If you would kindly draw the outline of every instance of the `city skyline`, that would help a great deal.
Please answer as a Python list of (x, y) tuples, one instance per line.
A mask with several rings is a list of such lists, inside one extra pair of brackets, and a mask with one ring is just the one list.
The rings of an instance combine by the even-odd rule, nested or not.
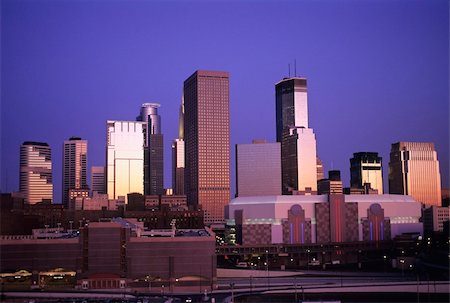
[[(47, 141), (52, 149), (54, 197), (56, 202), (61, 197), (62, 143), (68, 136), (84, 137), (89, 143), (89, 166), (105, 165), (105, 138), (104, 125), (107, 120), (133, 120), (137, 107), (144, 102), (161, 102), (160, 114), (163, 120), (165, 187), (171, 187), (171, 141), (177, 137), (179, 104), (183, 81), (197, 69), (224, 70), (230, 72), (231, 196), (235, 193), (234, 144), (249, 144), (253, 138), (263, 138), (275, 143), (275, 84), (289, 74), (287, 64), (291, 62), (291, 76), (295, 76), (294, 59), (296, 59), (296, 75), (308, 78), (309, 122), (316, 135), (318, 156), (322, 159), (326, 170), (341, 169), (343, 182), (347, 187), (350, 180), (348, 159), (356, 152), (377, 152), (387, 160), (391, 144), (400, 141), (434, 142), (438, 154), (443, 187), (448, 186), (448, 4), (443, 1), (426, 2), (364, 3), (344, 2), (343, 8), (331, 3), (264, 3), (253, 18), (254, 24), (247, 24), (244, 17), (252, 8), (251, 3), (206, 5), (198, 12), (199, 2), (178, 3), (116, 2), (108, 5), (93, 1), (82, 4), (69, 1), (57, 4), (51, 1), (2, 1), (2, 106), (1, 113), (2, 161), (0, 186), (2, 192), (19, 191), (19, 146), (24, 141)], [(179, 42), (164, 36), (183, 37), (178, 23), (166, 29), (164, 25), (177, 17), (163, 14), (175, 5), (186, 8), (185, 13), (192, 17), (203, 15), (212, 22), (211, 13), (217, 13), (224, 20), (231, 18), (237, 23), (229, 27), (214, 24), (213, 29), (200, 28), (194, 37), (203, 43), (183, 56)], [(277, 33), (282, 38), (296, 31), (278, 32), (289, 25), (301, 25), (310, 21), (311, 30), (301, 30), (296, 41), (282, 43), (281, 51), (273, 52)], [(282, 11), (288, 15), (272, 28), (263, 24), (265, 16), (280, 17)], [(326, 25), (320, 25), (307, 14), (331, 18)], [(162, 54), (145, 39), (154, 35), (161, 46)], [(74, 103), (83, 108), (83, 117), (71, 109)], [(156, 21), (146, 21), (147, 14), (155, 14)], [(96, 17), (102, 17), (107, 25), (98, 25)], [(383, 167), (383, 179), (387, 180), (386, 160)], [(231, 46), (223, 45), (222, 38), (231, 40)], [(51, 22), (61, 22), (59, 29), (54, 29)], [(94, 33), (80, 35), (90, 27)], [(18, 34), (23, 38), (19, 43), (13, 40)], [(159, 74), (167, 66), (172, 72)], [(162, 35), (155, 32), (155, 27), (164, 30)], [(243, 32), (235, 37), (230, 34), (239, 30)], [(113, 23), (120, 15), (124, 21)], [(356, 17), (351, 11), (356, 8), (359, 13)], [(202, 47), (206, 48), (204, 52), (194, 53)], [(355, 25), (360, 25), (361, 29), (350, 29)], [(176, 71), (171, 64), (180, 66)], [(103, 44), (111, 46), (110, 52)], [(231, 52), (234, 46), (239, 52)]]

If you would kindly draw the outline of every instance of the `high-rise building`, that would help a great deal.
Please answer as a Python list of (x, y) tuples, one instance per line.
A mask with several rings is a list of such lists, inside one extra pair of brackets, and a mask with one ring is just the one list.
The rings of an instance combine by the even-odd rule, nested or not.
[(185, 174), (185, 190), (187, 194), (187, 201), (190, 206), (199, 206), (205, 211), (205, 224), (224, 222), (224, 207), (230, 201), (230, 163), (229, 112), (229, 76), (228, 72), (212, 71), (195, 71), (184, 83), (184, 100), (185, 104), (184, 127), (186, 169)]
[(62, 203), (68, 207), (69, 201), (69, 190), (81, 190), (79, 189), (88, 190), (87, 179), (87, 140), (83, 140), (78, 137), (72, 137), (68, 140), (64, 141), (63, 148), (63, 169), (62, 192)]
[(92, 166), (91, 169), (91, 188), (92, 192), (96, 192), (99, 194), (104, 194), (106, 193), (105, 184), (105, 167), (103, 166)]
[(276, 132), (277, 142), (281, 142), (281, 146), (282, 188), (283, 194), (310, 194), (317, 191), (317, 179), (318, 173), (316, 143), (315, 137), (313, 129), (309, 128), (308, 121), (307, 82), (305, 78), (293, 77), (295, 78), (286, 78), (276, 84)]
[(236, 197), (251, 196), (260, 196), (281, 195), (281, 147), (279, 142), (273, 143), (268, 143), (264, 140), (253, 140), (252, 144), (236, 144)]
[(184, 98), (183, 96), (179, 114), (179, 131), (178, 138), (173, 141), (172, 146), (172, 184), (173, 190), (175, 195), (185, 195), (185, 153), (184, 130)]
[(351, 187), (356, 188), (363, 188), (365, 183), (370, 183), (371, 188), (378, 191), (378, 194), (383, 194), (382, 166), (382, 157), (379, 157), (377, 152), (359, 152), (353, 154), (353, 158), (350, 159), (350, 176), (351, 178), (350, 183)]
[(163, 157), (164, 153), (163, 136), (161, 132), (161, 118), (158, 114), (158, 109), (161, 105), (157, 103), (144, 103), (141, 107), (140, 114), (137, 118), (137, 121), (141, 121), (146, 123), (144, 130), (145, 135), (144, 150), (144, 193), (147, 195), (154, 195), (163, 194), (164, 188), (164, 162)]
[(324, 179), (318, 180), (318, 186), (317, 191), (319, 195), (336, 194), (342, 194), (343, 192), (343, 187), (339, 170), (330, 170), (328, 173), (328, 179)]
[(292, 194), (313, 193), (317, 191), (317, 175), (316, 152), (316, 144), (315, 135), (312, 129), (300, 127), (293, 127), (284, 130), (281, 146), (282, 182), (282, 188), (283, 194)]
[(307, 88), (307, 82), (306, 78), (292, 77), (294, 78), (286, 78), (276, 84), (276, 136), (277, 142), (281, 142), (284, 129), (292, 127), (302, 127), (307, 128), (309, 127), (308, 120), (308, 111)]
[(185, 147), (184, 140), (180, 139), (175, 139), (172, 144), (172, 183), (173, 191), (175, 195), (185, 195), (184, 184), (185, 180), (184, 176), (185, 170)]
[(20, 192), (23, 194), (25, 203), (33, 204), (44, 201), (52, 203), (53, 197), (52, 166), (51, 153), (51, 149), (47, 143), (25, 141), (20, 148), (20, 178), (19, 182)]
[(441, 205), (441, 180), (438, 160), (436, 151), (433, 143), (413, 142), (398, 142), (391, 145), (389, 168), (389, 193), (394, 194), (410, 195), (416, 200), (427, 205)]
[(144, 193), (144, 138), (147, 122), (123, 121), (115, 121), (107, 120), (106, 179), (106, 188), (109, 199), (117, 199), (119, 196), (126, 197), (128, 193)]

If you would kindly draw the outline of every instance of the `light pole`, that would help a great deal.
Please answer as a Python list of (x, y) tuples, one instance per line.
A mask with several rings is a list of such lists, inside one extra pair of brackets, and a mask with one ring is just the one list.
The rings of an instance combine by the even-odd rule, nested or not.
[(229, 303), (234, 303), (234, 287), (235, 283), (230, 283), (231, 293), (231, 302)]
[(307, 249), (307, 269), (309, 272), (309, 257), (310, 249)]
[(71, 220), (69, 221), (70, 227), (70, 231), (72, 231), (73, 223), (73, 221)]
[(296, 277), (294, 277), (294, 282), (295, 286), (294, 284), (295, 290), (295, 302), (297, 303), (298, 302), (297, 291), (297, 284)]
[(270, 283), (269, 268), (268, 252), (268, 250), (266, 250), (266, 264), (267, 278), (268, 288), (270, 291)]

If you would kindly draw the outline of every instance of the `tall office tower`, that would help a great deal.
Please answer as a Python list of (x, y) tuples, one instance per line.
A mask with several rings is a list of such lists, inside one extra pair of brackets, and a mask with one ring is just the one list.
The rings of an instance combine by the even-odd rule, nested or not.
[(411, 195), (415, 200), (428, 205), (441, 205), (441, 180), (438, 160), (436, 151), (433, 143), (411, 142), (398, 142), (391, 145), (389, 168), (389, 193), (396, 194)]
[(317, 170), (316, 141), (314, 133), (312, 129), (300, 127), (292, 127), (284, 130), (281, 145), (282, 182), (282, 191), (284, 195), (297, 194), (310, 194), (317, 191)]
[(73, 190), (88, 189), (87, 180), (87, 140), (83, 140), (78, 137), (72, 137), (68, 140), (64, 141), (63, 146), (63, 169), (62, 192), (62, 203), (67, 207), (69, 203), (69, 190)]
[(53, 201), (53, 195), (52, 171), (51, 150), (47, 143), (25, 141), (20, 148), (20, 178), (19, 183), (20, 191), (24, 196), (25, 203), (34, 204), (43, 201)]
[(91, 188), (92, 192), (96, 192), (99, 194), (104, 194), (106, 193), (105, 184), (105, 167), (103, 166), (92, 166), (91, 169)]
[(184, 96), (180, 107), (179, 118), (179, 130), (178, 139), (175, 139), (172, 144), (172, 184), (173, 190), (175, 195), (185, 195), (185, 153), (184, 130)]
[(374, 152), (359, 152), (353, 154), (353, 158), (350, 159), (350, 178), (351, 176), (350, 185), (353, 188), (363, 188), (365, 183), (370, 183), (371, 188), (378, 191), (378, 194), (383, 194), (382, 166), (382, 157), (378, 157), (378, 153)]
[(304, 78), (299, 78), (295, 77), (293, 78), (286, 78), (276, 84), (276, 136), (277, 142), (281, 142), (283, 136), (283, 132), (286, 128), (295, 127), (301, 127), (308, 128), (308, 113), (307, 90), (307, 80)]
[(205, 213), (204, 220), (206, 224), (217, 223), (224, 223), (224, 207), (230, 201), (230, 149), (229, 126), (229, 76), (228, 72), (210, 71), (197, 71), (184, 81), (184, 99), (185, 105), (184, 128), (186, 169), (185, 173), (185, 188), (188, 204), (192, 206), (201, 206)]
[(147, 122), (121, 121), (117, 121), (107, 120), (106, 175), (106, 188), (109, 199), (117, 199), (119, 196), (126, 197), (128, 193), (144, 193), (143, 185), (144, 175), (144, 140), (145, 130)]
[(180, 139), (175, 139), (172, 144), (172, 184), (173, 190), (175, 195), (185, 195), (184, 184), (185, 180), (184, 176), (185, 170), (185, 147), (184, 140)]
[(147, 122), (144, 130), (145, 134), (144, 151), (144, 195), (156, 195), (163, 194), (164, 188), (164, 164), (163, 157), (164, 153), (163, 136), (161, 133), (161, 119), (158, 113), (158, 109), (161, 105), (157, 103), (145, 103), (141, 105), (140, 115), (137, 117), (137, 121)]
[(252, 144), (236, 144), (236, 197), (253, 196), (276, 196), (281, 195), (281, 148), (280, 143), (268, 143), (264, 140), (253, 140)]
[(283, 194), (306, 194), (315, 192), (317, 189), (317, 181), (318, 173), (315, 136), (313, 130), (309, 128), (308, 121), (307, 80), (304, 78), (293, 77), (295, 78), (286, 78), (276, 84), (276, 132), (277, 142), (281, 142), (282, 188)]

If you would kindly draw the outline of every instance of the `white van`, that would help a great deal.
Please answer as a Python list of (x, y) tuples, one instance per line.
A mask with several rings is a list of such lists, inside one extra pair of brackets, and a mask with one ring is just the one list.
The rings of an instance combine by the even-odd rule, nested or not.
[(236, 265), (236, 267), (241, 268), (248, 268), (249, 266), (247, 262), (238, 262)]

